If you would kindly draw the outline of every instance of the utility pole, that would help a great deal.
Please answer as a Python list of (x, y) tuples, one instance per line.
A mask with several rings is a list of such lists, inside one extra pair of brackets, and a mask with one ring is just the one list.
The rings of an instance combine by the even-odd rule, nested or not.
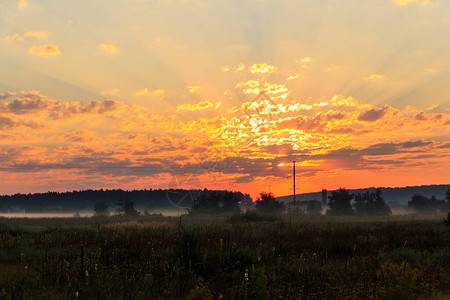
[(293, 161), (293, 202), (295, 205), (296, 199), (295, 200), (296, 196), (295, 193), (296, 195), (295, 179), (295, 161)]

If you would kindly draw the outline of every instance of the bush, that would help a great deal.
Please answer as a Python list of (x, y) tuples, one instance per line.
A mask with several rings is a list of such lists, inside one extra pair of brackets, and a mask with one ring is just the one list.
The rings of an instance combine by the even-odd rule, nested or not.
[(105, 202), (102, 201), (100, 202), (95, 203), (94, 208), (94, 215), (97, 216), (108, 216), (109, 214), (108, 207), (105, 203)]
[(260, 196), (257, 200), (255, 205), (256, 209), (259, 213), (267, 215), (270, 214), (276, 214), (274, 215), (281, 214), (284, 210), (284, 204), (280, 202), (277, 201), (272, 193), (268, 193), (262, 192), (261, 191)]

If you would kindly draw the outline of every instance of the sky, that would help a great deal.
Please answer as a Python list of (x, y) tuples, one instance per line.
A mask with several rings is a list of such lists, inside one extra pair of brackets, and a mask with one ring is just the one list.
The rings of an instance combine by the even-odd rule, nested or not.
[(442, 0), (251, 0), (235, 1), (213, 0), (87, 0), (73, 1), (43, 0), (0, 0), (0, 194), (91, 189), (198, 188), (238, 190), (256, 197), (261, 191), (272, 192), (277, 196), (292, 194), (292, 168), (295, 160), (297, 193), (341, 188), (388, 187), (450, 183), (450, 2)]

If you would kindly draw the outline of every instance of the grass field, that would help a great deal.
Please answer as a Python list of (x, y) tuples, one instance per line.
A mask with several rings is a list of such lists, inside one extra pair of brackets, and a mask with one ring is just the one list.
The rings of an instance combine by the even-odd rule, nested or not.
[(281, 219), (247, 222), (238, 217), (184, 216), (180, 218), (154, 215), (131, 219), (124, 217), (94, 218), (0, 219), (0, 299), (238, 299), (447, 299), (450, 294), (450, 227), (443, 223), (444, 216), (397, 216), (378, 218), (303, 217), (293, 216)]

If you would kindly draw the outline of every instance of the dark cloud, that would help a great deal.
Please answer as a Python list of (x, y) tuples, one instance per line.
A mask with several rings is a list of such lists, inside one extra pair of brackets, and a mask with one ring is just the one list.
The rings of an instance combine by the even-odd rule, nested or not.
[(416, 141), (410, 141), (398, 144), (401, 146), (401, 147), (406, 149), (420, 147), (428, 146), (429, 145), (434, 143), (432, 142), (427, 142), (422, 140), (418, 140)]
[(17, 123), (15, 122), (11, 119), (7, 117), (4, 117), (0, 116), (0, 129), (5, 129), (17, 126)]
[(374, 108), (364, 112), (360, 113), (358, 120), (363, 121), (372, 122), (382, 118), (387, 111), (388, 107), (385, 106), (384, 108)]
[(29, 97), (25, 97), (23, 98), (17, 98), (12, 102), (7, 104), (6, 106), (9, 111), (16, 114), (23, 114), (36, 112), (48, 109), (55, 101), (42, 97), (31, 98)]
[(3, 100), (8, 98), (14, 95), (15, 95), (17, 94), (12, 92), (8, 92), (6, 93), (0, 93), (0, 100)]
[(345, 118), (346, 116), (346, 114), (342, 112), (330, 112), (326, 114), (327, 121), (328, 120), (330, 121), (335, 120), (341, 120)]

